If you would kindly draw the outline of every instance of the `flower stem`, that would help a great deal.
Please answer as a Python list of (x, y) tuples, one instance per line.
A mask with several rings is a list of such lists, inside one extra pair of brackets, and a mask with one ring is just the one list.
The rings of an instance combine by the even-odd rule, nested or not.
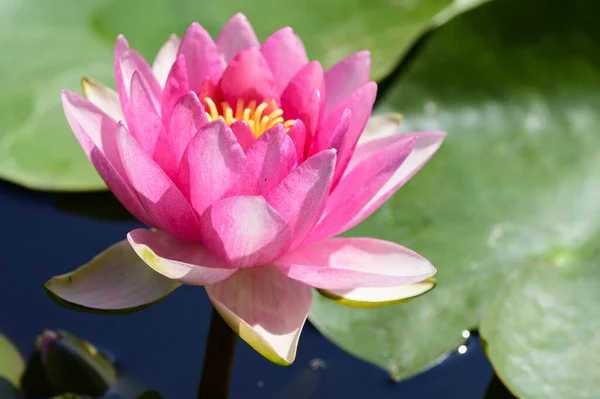
[(229, 394), (230, 382), (234, 359), (237, 336), (213, 307), (212, 312), (204, 360), (203, 370), (197, 397), (199, 399), (227, 399)]

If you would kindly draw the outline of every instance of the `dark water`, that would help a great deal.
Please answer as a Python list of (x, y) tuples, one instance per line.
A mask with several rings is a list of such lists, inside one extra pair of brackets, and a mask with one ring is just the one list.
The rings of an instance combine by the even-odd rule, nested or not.
[[(123, 238), (137, 223), (128, 221), (112, 222), (90, 219), (56, 209), (56, 195), (30, 192), (5, 183), (0, 183), (0, 219), (2, 223), (1, 265), (3, 273), (0, 283), (0, 330), (12, 338), (25, 354), (32, 350), (35, 337), (45, 328), (60, 328), (74, 333), (114, 352), (126, 371), (137, 376), (149, 388), (156, 389), (167, 398), (185, 399), (195, 397), (196, 385), (200, 374), (210, 312), (210, 305), (202, 288), (182, 287), (164, 301), (150, 308), (131, 315), (109, 316), (80, 313), (59, 307), (45, 295), (42, 284), (53, 275), (67, 272), (84, 263), (111, 244)], [(296, 362), (289, 368), (277, 367), (264, 359), (243, 342), (239, 342), (232, 384), (232, 399), (274, 398), (291, 399), (326, 398), (357, 398), (482, 399), (493, 371), (476, 340), (471, 340), (467, 354), (452, 356), (440, 365), (410, 380), (399, 383), (391, 383), (386, 373), (345, 353), (320, 335), (316, 329), (308, 324), (302, 335)], [(78, 201), (88, 201), (85, 197), (76, 197)], [(325, 367), (310, 367), (322, 363)]]

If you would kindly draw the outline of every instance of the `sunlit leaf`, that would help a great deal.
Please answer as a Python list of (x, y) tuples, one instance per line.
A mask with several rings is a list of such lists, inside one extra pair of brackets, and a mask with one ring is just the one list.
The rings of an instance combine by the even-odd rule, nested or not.
[(536, 399), (556, 398), (585, 399), (594, 397), (600, 389), (598, 374), (600, 367), (600, 341), (597, 336), (600, 329), (600, 262), (596, 249), (591, 252), (569, 253), (569, 259), (556, 259), (552, 262), (539, 262), (516, 270), (503, 287), (497, 298), (490, 305), (482, 323), (481, 333), (487, 344), (486, 351), (497, 373), (518, 397)]
[[(351, 310), (318, 298), (310, 318), (327, 337), (350, 352), (389, 371), (396, 378), (406, 378), (430, 367), (463, 342), (463, 330), (474, 329), (510, 273), (522, 268), (525, 276), (539, 274), (532, 269), (546, 263), (557, 289), (573, 292), (576, 282), (562, 281), (553, 268), (566, 257), (581, 255), (582, 244), (595, 241), (600, 224), (600, 88), (600, 26), (595, 19), (600, 3), (586, 1), (532, 0), (525, 2), (509, 0), (488, 3), (455, 19), (433, 33), (385, 99), (380, 109), (403, 113), (403, 130), (447, 130), (449, 135), (434, 159), (376, 214), (350, 233), (354, 235), (373, 236), (399, 242), (426, 256), (437, 268), (437, 289), (406, 304), (379, 309)], [(575, 353), (583, 335), (597, 320), (597, 314), (590, 311), (582, 292), (579, 302), (583, 312), (572, 319), (582, 331), (560, 341), (565, 353)], [(512, 323), (521, 322), (521, 329), (534, 333), (544, 326), (540, 318), (525, 316), (530, 304), (511, 300)], [(507, 357), (519, 356), (507, 340), (495, 343), (495, 350)], [(517, 350), (537, 356), (541, 348), (531, 341), (519, 345)], [(545, 315), (561, 329), (565, 328), (563, 319), (548, 308)], [(503, 379), (512, 389), (511, 373), (498, 368)], [(508, 326), (502, 336), (518, 339), (518, 334)], [(590, 373), (599, 366), (590, 360), (583, 363)], [(549, 352), (544, 367), (555, 367)], [(561, 394), (530, 397), (577, 397)], [(494, 346), (495, 333), (488, 336), (490, 348)], [(546, 351), (559, 352), (548, 341)], [(553, 385), (547, 379), (537, 385)], [(600, 385), (588, 392), (600, 392)]]

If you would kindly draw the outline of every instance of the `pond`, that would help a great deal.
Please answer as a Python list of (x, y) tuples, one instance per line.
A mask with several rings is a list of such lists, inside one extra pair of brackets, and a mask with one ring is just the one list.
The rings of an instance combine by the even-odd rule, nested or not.
[[(166, 398), (190, 398), (195, 396), (197, 382), (201, 371), (211, 307), (203, 289), (185, 286), (157, 305), (130, 315), (102, 315), (81, 313), (60, 307), (45, 295), (43, 285), (53, 275), (70, 271), (124, 236), (137, 222), (125, 221), (105, 221), (67, 212), (64, 205), (84, 207), (86, 203), (94, 204), (94, 195), (59, 195), (31, 192), (6, 183), (0, 183), (0, 217), (4, 224), (2, 265), (9, 275), (4, 275), (0, 297), (3, 309), (0, 330), (7, 334), (25, 354), (33, 349), (34, 339), (44, 328), (64, 329), (80, 336), (111, 352), (125, 371), (139, 378), (146, 387), (157, 390)], [(309, 325), (302, 333), (297, 360), (288, 369), (274, 365), (243, 343), (238, 344), (231, 389), (231, 399), (275, 398), (296, 399), (321, 398), (445, 398), (480, 399), (484, 397), (487, 384), (494, 374), (476, 339), (471, 339), (466, 353), (452, 355), (439, 365), (416, 377), (399, 383), (392, 383), (385, 372), (346, 353), (323, 337), (315, 328)]]

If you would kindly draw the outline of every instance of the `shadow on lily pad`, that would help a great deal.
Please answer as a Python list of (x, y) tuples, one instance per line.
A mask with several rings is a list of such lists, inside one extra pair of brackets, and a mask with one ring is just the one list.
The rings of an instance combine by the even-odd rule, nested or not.
[(488, 385), (484, 399), (517, 399), (517, 397), (512, 394), (496, 374), (495, 373)]

